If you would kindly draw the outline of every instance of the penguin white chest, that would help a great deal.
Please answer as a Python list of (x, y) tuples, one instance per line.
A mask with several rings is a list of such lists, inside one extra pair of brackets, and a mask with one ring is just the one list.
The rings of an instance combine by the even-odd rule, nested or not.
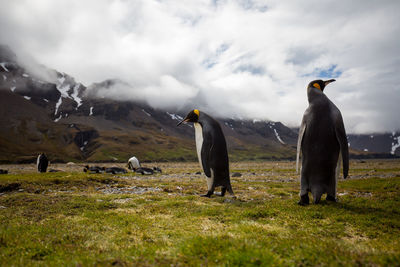
[(202, 169), (203, 167), (201, 157), (201, 151), (203, 142), (203, 138), (202, 127), (199, 123), (194, 123), (195, 131), (196, 148), (199, 162), (201, 166)]

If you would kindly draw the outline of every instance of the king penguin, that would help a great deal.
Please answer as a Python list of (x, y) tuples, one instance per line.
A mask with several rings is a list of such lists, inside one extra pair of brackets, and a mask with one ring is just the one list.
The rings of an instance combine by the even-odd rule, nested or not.
[[(348, 142), (342, 117), (340, 110), (329, 99), (323, 92), (327, 85), (336, 80), (332, 79), (327, 81), (317, 80), (310, 82), (307, 88), (307, 92), (309, 105), (304, 114), (299, 132), (297, 148), (296, 170), (298, 173), (299, 161), (301, 161), (301, 172), (300, 177), (301, 183), (300, 198), (299, 205), (308, 205), (309, 201), (308, 192), (311, 192), (315, 204), (319, 203), (322, 195), (326, 192), (328, 201), (337, 201), (336, 194), (337, 181), (340, 173), (340, 169), (341, 159), (343, 162), (343, 175), (345, 179), (348, 176), (349, 164)], [(302, 158), (300, 160), (300, 154), (302, 154)]]
[(190, 111), (184, 119), (177, 124), (177, 126), (184, 122), (194, 122), (196, 146), (199, 162), (207, 178), (207, 182), (208, 190), (204, 197), (209, 197), (214, 193), (215, 187), (221, 186), (221, 196), (224, 196), (227, 190), (233, 197), (234, 194), (231, 186), (229, 172), (229, 162), (225, 137), (219, 124), (216, 120), (207, 114), (196, 109)]
[(48, 165), (48, 160), (45, 154), (44, 153), (40, 153), (42, 154), (39, 154), (37, 160), (37, 164), (38, 172), (43, 173), (41, 172), (46, 172)]

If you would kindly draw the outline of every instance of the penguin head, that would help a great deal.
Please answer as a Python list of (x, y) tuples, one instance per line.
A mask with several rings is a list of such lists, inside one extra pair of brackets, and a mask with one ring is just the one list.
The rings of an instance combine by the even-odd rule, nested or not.
[(190, 111), (183, 120), (178, 123), (177, 126), (178, 126), (184, 122), (198, 122), (199, 117), (200, 113), (199, 110), (195, 109), (191, 111)]
[(315, 88), (323, 92), (324, 88), (325, 90), (326, 85), (327, 85), (332, 82), (336, 81), (335, 79), (331, 79), (329, 80), (324, 81), (322, 80), (315, 80), (309, 83), (308, 88)]

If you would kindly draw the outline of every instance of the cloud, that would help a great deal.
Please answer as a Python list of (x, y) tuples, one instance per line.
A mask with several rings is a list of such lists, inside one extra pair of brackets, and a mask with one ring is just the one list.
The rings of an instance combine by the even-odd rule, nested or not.
[(400, 129), (399, 111), (400, 95), (400, 23), (398, 19), (400, 8), (398, 1), (368, 1), (361, 0), (343, 3), (335, 1), (252, 1), (248, 0), (228, 1), (189, 1), (184, 4), (175, 0), (156, 1), (150, 0), (127, 1), (123, 0), (56, 1), (46, 0), (32, 1), (3, 1), (0, 13), (0, 42), (10, 45), (18, 54), (30, 54), (37, 61), (47, 66), (69, 74), (87, 85), (110, 78), (125, 81), (131, 86), (117, 86), (106, 91), (108, 96), (118, 99), (143, 99), (156, 107), (167, 108), (197, 106), (219, 116), (265, 119), (281, 121), (291, 126), (299, 125), (303, 113), (307, 106), (306, 86), (312, 79), (336, 77), (337, 82), (326, 87), (326, 93), (342, 112), (348, 132), (360, 133), (365, 132), (390, 131)]

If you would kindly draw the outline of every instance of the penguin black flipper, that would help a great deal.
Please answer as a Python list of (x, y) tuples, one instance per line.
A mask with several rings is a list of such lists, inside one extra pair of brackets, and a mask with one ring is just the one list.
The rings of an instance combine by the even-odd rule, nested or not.
[(345, 130), (343, 120), (340, 111), (338, 111), (336, 115), (335, 122), (335, 129), (336, 137), (340, 146), (340, 150), (343, 162), (343, 177), (347, 179), (349, 167), (349, 158), (348, 143), (347, 136)]
[(306, 118), (307, 112), (306, 112), (303, 117), (303, 118), (299, 131), (297, 146), (296, 166), (296, 171), (298, 174), (299, 170), (299, 164), (301, 164), (300, 153), (301, 155), (301, 149), (302, 141), (306, 128), (306, 122), (305, 124)]
[(203, 169), (204, 172), (207, 177), (211, 177), (210, 158), (210, 153), (212, 146), (211, 142), (208, 140), (211, 140), (212, 139), (207, 136), (206, 135), (204, 139), (203, 137), (203, 141), (201, 151), (201, 162)]

